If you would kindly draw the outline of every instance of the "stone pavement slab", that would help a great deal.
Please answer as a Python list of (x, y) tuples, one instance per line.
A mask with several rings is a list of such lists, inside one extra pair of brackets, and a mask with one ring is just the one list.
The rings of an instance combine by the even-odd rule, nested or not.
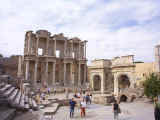
[[(80, 109), (76, 108), (74, 118), (72, 118), (70, 119), (69, 114), (69, 107), (64, 107), (60, 108), (54, 117), (54, 120), (108, 120), (113, 120), (113, 117), (112, 106), (106, 106), (94, 104), (91, 105), (90, 104), (86, 110), (86, 116), (85, 118), (81, 118), (80, 115)], [(122, 103), (120, 105), (122, 112), (119, 116), (119, 120), (154, 120), (154, 116), (153, 105), (148, 103)]]

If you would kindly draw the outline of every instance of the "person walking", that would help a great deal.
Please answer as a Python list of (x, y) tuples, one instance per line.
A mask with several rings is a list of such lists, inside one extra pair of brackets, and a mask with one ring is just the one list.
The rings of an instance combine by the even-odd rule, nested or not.
[(56, 88), (54, 88), (54, 97), (56, 94)]
[(72, 98), (69, 103), (70, 107), (70, 118), (73, 118), (74, 114), (74, 110), (76, 103), (73, 98)]
[(81, 117), (85, 117), (86, 115), (86, 109), (85, 111), (86, 107), (86, 103), (84, 99), (83, 100), (80, 104), (81, 108)]
[(120, 113), (120, 109), (119, 105), (115, 99), (115, 101), (113, 105), (114, 118), (114, 120), (118, 120), (118, 114)]
[(92, 102), (92, 94), (91, 92), (89, 96), (90, 98), (90, 105)]
[(86, 102), (86, 104), (90, 103), (90, 97), (88, 93), (85, 98)]
[(158, 97), (154, 98), (154, 112), (155, 120), (160, 120), (160, 103), (158, 103), (158, 98), (156, 98)]
[(50, 87), (48, 87), (48, 95), (50, 95), (51, 91)]

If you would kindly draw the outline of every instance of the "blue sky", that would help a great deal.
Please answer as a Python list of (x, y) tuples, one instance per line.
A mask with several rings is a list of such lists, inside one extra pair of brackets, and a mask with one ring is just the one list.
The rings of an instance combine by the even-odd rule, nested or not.
[(13, 54), (23, 54), (24, 40), (24, 36), (26, 31), (31, 30), (35, 31), (39, 29), (46, 29), (53, 34), (60, 33), (64, 33), (65, 36), (70, 37), (74, 37), (76, 36), (83, 40), (88, 40), (87, 49), (87, 56), (89, 60), (101, 58), (105, 59), (112, 58), (116, 56), (126, 55), (130, 54), (134, 54), (136, 60), (141, 60), (147, 62), (154, 61), (154, 46), (160, 43), (160, 4), (159, 0), (78, 0), (14, 0), (4, 0), (0, 5), (0, 24), (1, 28), (0, 39), (0, 53), (4, 54), (5, 56), (9, 56)]

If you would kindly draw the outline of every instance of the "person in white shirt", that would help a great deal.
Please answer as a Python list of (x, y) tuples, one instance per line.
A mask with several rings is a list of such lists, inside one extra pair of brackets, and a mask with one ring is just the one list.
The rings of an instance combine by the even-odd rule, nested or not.
[(86, 115), (85, 108), (86, 110), (86, 103), (84, 99), (83, 100), (80, 104), (81, 106), (81, 117), (85, 117)]
[(80, 98), (81, 97), (80, 93), (77, 93), (77, 97)]

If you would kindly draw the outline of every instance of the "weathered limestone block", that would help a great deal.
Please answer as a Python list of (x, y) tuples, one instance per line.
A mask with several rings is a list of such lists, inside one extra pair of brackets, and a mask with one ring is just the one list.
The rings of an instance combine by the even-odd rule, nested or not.
[(93, 102), (97, 104), (100, 104), (107, 105), (113, 102), (114, 102), (115, 99), (114, 96), (110, 95), (99, 95), (101, 96), (97, 96), (93, 97)]

